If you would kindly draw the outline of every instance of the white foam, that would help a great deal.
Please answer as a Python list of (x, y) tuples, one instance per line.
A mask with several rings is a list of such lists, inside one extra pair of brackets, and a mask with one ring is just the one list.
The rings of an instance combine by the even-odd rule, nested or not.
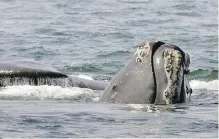
[(17, 86), (9, 86), (2, 88), (1, 87), (0, 96), (7, 99), (38, 99), (42, 100), (47, 99), (83, 99), (83, 98), (80, 97), (85, 97), (84, 99), (91, 98), (91, 100), (93, 95), (94, 95), (92, 90), (90, 89), (84, 89), (76, 87), (64, 88), (63, 88), (59, 86), (51, 86), (45, 85), (39, 86), (21, 85)]
[(202, 89), (213, 90), (217, 90), (218, 92), (219, 88), (219, 80), (213, 80), (208, 82), (204, 81), (195, 80), (191, 80), (190, 83), (191, 88), (194, 89)]
[(153, 112), (158, 112), (157, 108), (151, 105), (145, 104), (128, 104), (128, 107), (132, 109), (132, 110), (130, 111), (135, 113), (140, 111)]
[(86, 75), (79, 74), (81, 75), (78, 75), (77, 77), (89, 80), (95, 80), (91, 77)]
[[(27, 85), (11, 84), (12, 85), (0, 88), (0, 97), (6, 99), (38, 99), (42, 100), (47, 99), (69, 99), (73, 100), (78, 99), (91, 99), (95, 101), (97, 101), (98, 98), (96, 96), (93, 90), (85, 88), (73, 87), (63, 87), (52, 85), (53, 86), (43, 85), (35, 86), (31, 85)], [(90, 80), (95, 80), (91, 77), (86, 75), (79, 74), (81, 75), (71, 75), (69, 76), (74, 76), (85, 79)]]
[(135, 109), (143, 109), (145, 107), (141, 104), (129, 104), (127, 105)]

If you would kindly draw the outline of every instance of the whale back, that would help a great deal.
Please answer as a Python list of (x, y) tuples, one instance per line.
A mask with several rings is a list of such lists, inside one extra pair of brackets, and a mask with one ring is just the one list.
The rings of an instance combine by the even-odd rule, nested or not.
[(20, 77), (49, 77), (60, 78), (64, 78), (68, 77), (66, 75), (59, 72), (55, 69), (44, 64), (39, 63), (32, 61), (22, 61), (14, 60), (12, 61), (0, 61), (0, 77)]
[[(14, 85), (27, 84), (33, 85), (50, 84), (56, 80), (56, 83), (52, 83), (57, 85), (57, 78), (60, 78), (60, 80), (65, 80), (68, 76), (59, 72), (53, 68), (48, 66), (44, 64), (38, 63), (33, 61), (29, 61), (25, 60), (26, 61), (14, 60), (3, 60), (5, 61), (0, 61), (0, 86)], [(64, 81), (59, 81), (62, 82)]]
[(72, 87), (89, 88), (95, 90), (104, 90), (106, 87), (108, 83), (104, 81), (91, 80), (78, 77), (73, 75), (69, 76), (59, 72), (55, 69), (49, 66), (34, 61), (30, 61), (24, 60), (26, 61), (16, 60), (3, 60), (5, 61), (0, 61), (0, 87), (4, 86), (21, 85), (49, 85), (65, 87)]

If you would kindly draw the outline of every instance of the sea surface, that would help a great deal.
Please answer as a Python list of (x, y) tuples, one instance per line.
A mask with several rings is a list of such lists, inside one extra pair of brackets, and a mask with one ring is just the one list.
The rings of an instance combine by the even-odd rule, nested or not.
[(129, 137), (133, 138), (138, 137), (146, 138), (151, 137), (188, 137), (192, 138), (199, 137), (218, 137), (218, 33), (218, 5), (217, 0), (169, 0), (165, 1), (157, 0), (0, 0), (0, 60), (7, 59), (15, 60), (28, 59), (51, 66), (63, 73), (101, 80), (110, 80), (127, 62), (132, 56), (138, 44), (144, 41), (154, 41), (158, 40), (177, 45), (190, 55), (191, 62), (189, 78), (193, 92), (190, 103), (162, 106), (157, 105), (129, 104), (114, 104), (97, 102), (102, 92), (74, 87), (64, 88), (57, 86), (32, 86), (26, 85), (5, 87), (0, 89), (0, 137), (36, 137), (41, 138), (54, 137), (58, 138), (65, 137)]

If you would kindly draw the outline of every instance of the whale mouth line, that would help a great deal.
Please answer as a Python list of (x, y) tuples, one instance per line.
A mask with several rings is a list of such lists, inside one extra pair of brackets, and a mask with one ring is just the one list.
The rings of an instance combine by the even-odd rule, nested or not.
[(166, 44), (160, 41), (156, 41), (158, 42), (144, 42), (140, 43), (137, 47), (137, 49), (135, 53), (137, 54), (136, 61), (136, 63), (140, 63), (141, 64), (144, 60), (145, 57), (147, 57), (148, 53), (151, 53), (151, 58), (150, 56), (151, 62), (150, 60), (151, 65), (151, 69), (153, 76), (154, 83), (153, 92), (154, 92), (152, 96), (151, 97), (151, 101), (149, 102), (154, 103), (155, 103), (155, 102), (157, 95), (157, 86), (155, 72), (154, 68), (153, 57), (156, 51), (161, 45)]
[(149, 43), (149, 45), (153, 46), (152, 47), (151, 62), (151, 66), (153, 75), (154, 83), (154, 89), (153, 89), (155, 93), (153, 99), (152, 100), (153, 105), (154, 104), (156, 99), (157, 93), (156, 95), (157, 91), (157, 86), (155, 72), (154, 68), (153, 57), (156, 51), (161, 45), (166, 44), (164, 42), (158, 41), (156, 42), (155, 42), (152, 44)]
[[(177, 67), (171, 67), (174, 69), (169, 69), (165, 68), (166, 72), (166, 76), (169, 77), (168, 80), (168, 85), (164, 93), (165, 93), (166, 104), (167, 102), (168, 104), (172, 102), (172, 97), (176, 97), (174, 90), (180, 90), (175, 86), (178, 86), (178, 79), (180, 75), (177, 74), (180, 66), (182, 66), (183, 70), (185, 69), (185, 65), (188, 66), (185, 60), (186, 60), (185, 53), (179, 48), (174, 45), (169, 45), (167, 46), (173, 49), (170, 53), (177, 55), (174, 57), (182, 55), (181, 56), (181, 58), (179, 58), (181, 62), (174, 58), (174, 59), (171, 58), (175, 63)], [(155, 103), (157, 95), (157, 89), (158, 85), (157, 84), (157, 80), (156, 78), (154, 66), (155, 66), (153, 60), (154, 62), (154, 55), (158, 49), (160, 47), (166, 43), (159, 41), (155, 42), (150, 42), (142, 44), (141, 45), (138, 49), (141, 48), (145, 48), (149, 46), (151, 49), (151, 68), (153, 76), (154, 84), (153, 91), (154, 89), (154, 94), (151, 100), (152, 103)], [(177, 70), (176, 76), (177, 78), (175, 79), (171, 77), (169, 72), (173, 73), (171, 72), (175, 71), (174, 74)], [(166, 59), (167, 61), (165, 62), (168, 62), (168, 60)], [(184, 77), (183, 75), (183, 79), (184, 81)], [(170, 65), (172, 64), (170, 63), (169, 63)], [(170, 99), (169, 100), (169, 101), (166, 100)], [(185, 85), (181, 86), (182, 87)], [(177, 54), (175, 54), (176, 52)], [(180, 54), (178, 54), (179, 52)], [(170, 70), (172, 71), (169, 71)], [(174, 87), (171, 87), (172, 86)]]

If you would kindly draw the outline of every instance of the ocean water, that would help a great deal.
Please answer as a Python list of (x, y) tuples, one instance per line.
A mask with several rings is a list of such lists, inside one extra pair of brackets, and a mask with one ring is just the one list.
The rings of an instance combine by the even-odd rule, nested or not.
[(189, 77), (191, 85), (194, 91), (191, 98), (191, 102), (184, 104), (170, 105), (166, 106), (135, 104), (121, 104), (99, 103), (98, 100), (102, 92), (74, 87), (68, 88), (64, 88), (57, 86), (31, 86), (27, 85), (19, 86), (9, 86), (0, 89), (0, 137), (38, 137), (42, 138), (47, 137), (108, 137), (140, 137), (144, 138), (151, 137), (218, 137), (218, 35), (218, 5), (217, 1), (201, 0), (197, 1), (187, 0), (171, 0), (165, 1), (153, 0), (35, 0), (0, 0), (0, 59), (30, 59), (54, 67), (61, 72), (70, 75), (74, 75), (101, 80), (110, 80), (126, 63), (132, 56), (136, 48), (136, 45), (143, 41), (153, 41), (158, 40), (177, 45), (190, 55), (191, 59), (190, 73)]

